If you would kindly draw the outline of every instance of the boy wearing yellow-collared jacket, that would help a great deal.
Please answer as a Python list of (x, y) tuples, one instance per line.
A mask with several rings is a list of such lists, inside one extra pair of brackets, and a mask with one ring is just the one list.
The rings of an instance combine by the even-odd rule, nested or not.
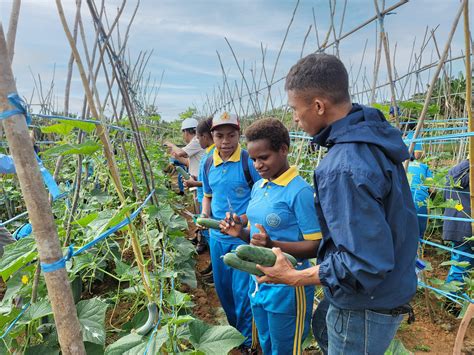
[[(256, 182), (252, 190), (251, 197), (247, 210), (248, 228), (244, 229), (238, 224), (238, 216), (233, 216), (235, 222), (231, 221), (228, 213), (226, 221), (220, 224), (228, 235), (237, 236), (254, 245), (266, 247), (278, 247), (299, 259), (297, 268), (303, 269), (310, 266), (308, 258), (315, 257), (321, 236), (319, 224), (315, 216), (314, 196), (312, 187), (299, 176), (296, 167), (290, 167), (287, 158), (290, 143), (289, 132), (279, 120), (267, 118), (255, 122), (245, 132), (248, 143), (248, 150), (255, 167), (263, 179)], [(252, 275), (249, 293), (253, 316), (256, 324), (260, 343), (265, 354), (302, 354), (302, 343), (309, 331), (314, 293), (314, 286), (298, 287), (262, 283), (258, 286), (255, 279)]]

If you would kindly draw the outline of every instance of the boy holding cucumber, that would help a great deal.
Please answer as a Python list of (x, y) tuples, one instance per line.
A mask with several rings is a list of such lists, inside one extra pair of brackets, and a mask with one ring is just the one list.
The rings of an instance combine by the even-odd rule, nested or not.
[[(243, 228), (239, 216), (228, 213), (225, 221), (221, 222), (222, 229), (228, 234), (239, 238), (252, 245), (268, 248), (277, 247), (298, 259), (297, 269), (304, 269), (310, 266), (308, 259), (316, 256), (316, 252), (321, 238), (321, 234), (314, 204), (314, 192), (310, 185), (299, 176), (295, 166), (290, 167), (287, 159), (290, 145), (289, 131), (279, 120), (272, 118), (264, 118), (255, 122), (246, 130), (245, 135), (248, 142), (248, 151), (262, 179), (254, 185), (247, 210), (248, 228)], [(263, 283), (258, 285), (253, 275), (249, 291), (249, 296), (263, 354), (302, 354), (302, 343), (309, 331), (314, 293), (314, 286), (302, 286), (296, 287)], [(243, 254), (244, 248), (238, 247), (237, 255)], [(243, 258), (249, 260), (248, 256), (242, 255)], [(259, 263), (264, 264), (263, 258)], [(253, 248), (248, 248), (251, 253)]]
[(395, 334), (405, 314), (409, 314), (409, 322), (413, 320), (413, 311), (409, 304), (416, 292), (417, 282), (415, 267), (418, 242), (418, 226), (416, 212), (403, 164), (409, 157), (408, 150), (401, 137), (400, 131), (390, 125), (379, 110), (351, 102), (347, 72), (342, 62), (335, 56), (316, 52), (301, 59), (289, 70), (284, 88), (288, 91), (288, 103), (293, 111), (293, 119), (321, 146), (327, 148), (327, 152), (315, 170), (314, 177), (316, 209), (323, 236), (318, 252), (317, 265), (303, 270), (295, 270), (278, 249), (273, 249), (278, 259), (273, 267), (257, 267), (266, 274), (258, 282), (282, 283), (295, 286), (322, 285), (325, 297), (319, 304), (313, 319), (313, 332), (324, 354), (384, 354)]
[[(253, 182), (261, 179), (249, 158), (248, 152), (240, 147), (240, 124), (236, 115), (227, 112), (214, 116), (211, 129), (215, 146), (215, 150), (205, 163), (202, 180), (204, 193), (203, 204), (203, 216), (221, 220), (225, 218), (230, 205), (236, 214), (242, 217), (246, 212)], [(224, 264), (221, 257), (245, 242), (236, 238), (223, 234), (220, 230), (210, 229), (210, 243), (209, 243), (215, 288), (229, 323), (242, 333), (246, 338), (241, 353), (252, 353), (252, 349), (256, 346), (253, 326), (251, 309), (248, 294), (250, 275), (244, 272), (232, 269)]]

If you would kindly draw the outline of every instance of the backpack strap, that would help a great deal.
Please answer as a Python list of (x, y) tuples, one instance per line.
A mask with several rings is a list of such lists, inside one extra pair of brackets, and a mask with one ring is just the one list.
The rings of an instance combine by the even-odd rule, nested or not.
[(246, 150), (242, 150), (241, 156), (241, 160), (244, 174), (248, 185), (251, 190), (253, 188), (254, 182), (251, 174), (249, 169), (248, 158), (249, 160), (249, 155), (247, 151)]
[(210, 170), (210, 169), (213, 163), (213, 154), (209, 154), (205, 162), (204, 168), (204, 172), (203, 177), (207, 182), (208, 184), (209, 182), (208, 178)]
[[(248, 158), (249, 160), (249, 155), (247, 151), (246, 150), (242, 150), (241, 155), (241, 161), (244, 174), (247, 183), (250, 189), (252, 189), (254, 182), (251, 174), (249, 169)], [(210, 169), (213, 163), (213, 156), (211, 153), (207, 158), (204, 167), (204, 179), (208, 179), (208, 174), (209, 176)]]

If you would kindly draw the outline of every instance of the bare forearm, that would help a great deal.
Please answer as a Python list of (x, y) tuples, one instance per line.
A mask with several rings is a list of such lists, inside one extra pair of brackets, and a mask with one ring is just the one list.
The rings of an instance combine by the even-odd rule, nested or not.
[(295, 286), (320, 285), (321, 283), (319, 277), (319, 265), (318, 265), (302, 270), (295, 270), (291, 275), (289, 279), (289, 284)]
[(202, 213), (206, 215), (206, 216), (210, 216), (211, 214), (211, 198), (206, 196), (203, 197), (202, 206)]

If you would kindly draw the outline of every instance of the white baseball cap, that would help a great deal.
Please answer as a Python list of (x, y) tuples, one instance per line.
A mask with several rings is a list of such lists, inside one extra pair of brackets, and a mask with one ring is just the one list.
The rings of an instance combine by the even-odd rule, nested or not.
[(232, 113), (226, 112), (222, 112), (214, 116), (211, 130), (212, 130), (219, 126), (226, 125), (231, 125), (237, 128), (238, 129), (240, 129), (240, 123), (237, 115)]
[(181, 126), (181, 130), (191, 129), (195, 129), (197, 127), (198, 123), (198, 122), (196, 119), (192, 118), (187, 118), (183, 120)]

